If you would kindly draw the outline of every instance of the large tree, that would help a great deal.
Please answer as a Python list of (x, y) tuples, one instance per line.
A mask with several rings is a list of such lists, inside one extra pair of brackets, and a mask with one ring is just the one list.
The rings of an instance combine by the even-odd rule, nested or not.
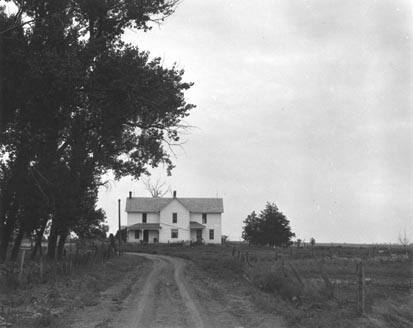
[(283, 213), (279, 211), (279, 210), (275, 203), (270, 203), (268, 202), (264, 210), (263, 210), (257, 215), (254, 210), (244, 221), (244, 224), (242, 238), (252, 244), (259, 245), (282, 246), (287, 246), (291, 245), (291, 238), (295, 236), (295, 234), (291, 232), (289, 221)]
[[(36, 233), (40, 239), (47, 221), (52, 220), (48, 254), (54, 258), (57, 236), (63, 240), (72, 230), (87, 231), (87, 221), (95, 227), (97, 218), (102, 218), (101, 211), (93, 212), (97, 190), (101, 184), (100, 177), (109, 170), (118, 178), (128, 175), (138, 178), (152, 167), (165, 163), (169, 172), (173, 167), (168, 148), (178, 142), (182, 120), (194, 106), (186, 103), (183, 92), (192, 86), (182, 80), (183, 71), (176, 68), (163, 68), (159, 58), (150, 59), (149, 54), (121, 41), (122, 32), (127, 28), (148, 30), (152, 21), (160, 22), (172, 13), (176, 4), (176, 0), (15, 0), (16, 12), (8, 16), (0, 7), (0, 93), (1, 97), (0, 152), (1, 167), (0, 258), (4, 259), (13, 232), (21, 237), (25, 234)], [(35, 197), (25, 196), (28, 190), (37, 192)], [(15, 250), (19, 245), (19, 239), (15, 239)]]

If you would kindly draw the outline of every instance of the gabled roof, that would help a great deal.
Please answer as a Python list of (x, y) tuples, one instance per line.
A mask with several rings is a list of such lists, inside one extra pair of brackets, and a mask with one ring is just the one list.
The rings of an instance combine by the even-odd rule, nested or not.
[(162, 198), (140, 197), (133, 197), (131, 198), (127, 198), (126, 203), (126, 212), (145, 212), (154, 213), (159, 212), (165, 207), (173, 200), (175, 199), (181, 203), (189, 212), (196, 213), (223, 213), (223, 198)]

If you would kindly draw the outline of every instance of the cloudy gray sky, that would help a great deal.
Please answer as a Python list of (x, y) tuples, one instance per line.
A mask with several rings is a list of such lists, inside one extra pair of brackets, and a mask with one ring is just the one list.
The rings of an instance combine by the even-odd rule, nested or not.
[[(309, 1), (183, 0), (174, 14), (162, 25), (147, 33), (128, 32), (124, 39), (164, 59), (165, 66), (175, 62), (186, 71), (186, 79), (196, 84), (187, 94), (188, 100), (198, 106), (186, 122), (195, 126), (186, 137), (185, 150), (177, 150), (176, 167), (171, 178), (166, 179), (179, 196), (224, 197), (223, 231), (234, 241), (240, 238), (243, 220), (251, 211), (262, 209), (267, 201), (275, 202), (290, 220), (297, 237), (327, 242), (395, 242), (404, 230), (413, 240), (413, 135), (411, 43), (412, 33), (412, 7), (409, 1), (347, 1), (341, 0)], [(117, 221), (116, 198), (125, 199), (130, 189), (137, 195), (147, 195), (140, 183), (125, 179), (100, 192), (100, 204), (106, 211), (112, 229)], [(161, 170), (155, 176), (165, 177)]]

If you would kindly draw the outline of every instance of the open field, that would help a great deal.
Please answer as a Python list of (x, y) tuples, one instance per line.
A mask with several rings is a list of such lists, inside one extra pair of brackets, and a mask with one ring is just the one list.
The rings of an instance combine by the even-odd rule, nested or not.
[[(61, 328), (100, 327), (121, 327), (120, 322), (126, 322), (125, 327), (140, 321), (141, 326), (166, 327), (174, 322), (174, 326), (181, 327), (191, 326), (191, 321), (200, 322), (199, 326), (210, 327), (297, 327), (301, 328), (326, 327), (411, 327), (413, 323), (412, 306), (412, 285), (413, 269), (410, 249), (408, 256), (403, 248), (332, 247), (296, 248), (279, 249), (259, 247), (249, 247), (244, 244), (228, 244), (224, 246), (195, 246), (167, 245), (145, 246), (125, 245), (124, 250), (155, 255), (145, 257), (129, 255), (111, 257), (107, 259), (98, 258), (88, 263), (86, 254), (78, 258), (87, 261), (70, 269), (64, 261), (58, 266), (60, 272), (45, 270), (43, 282), (38, 279), (38, 267), (34, 266), (34, 279), (28, 275), (23, 277), (23, 283), (1, 280), (0, 315), (4, 320), (0, 322), (0, 327), (8, 327), (5, 323), (13, 323), (12, 327), (57, 327)], [(363, 261), (365, 276), (365, 305), (364, 314), (359, 313), (357, 303), (359, 277), (356, 273), (356, 265)], [(151, 308), (152, 304), (159, 310), (148, 316), (147, 307)], [(183, 314), (187, 308), (196, 321)], [(168, 255), (184, 259), (163, 258), (158, 255)]]
[[(181, 257), (192, 261), (199, 270), (208, 274), (212, 279), (211, 288), (216, 287), (215, 292), (228, 302), (225, 295), (228, 288), (242, 288), (247, 290), (245, 297), (251, 299), (263, 315), (276, 313), (283, 317), (290, 327), (334, 327), (411, 327), (413, 323), (412, 306), (412, 286), (413, 270), (411, 252), (407, 256), (404, 248), (362, 247), (333, 247), (323, 246), (311, 248), (295, 248), (283, 249), (261, 248), (238, 244), (234, 246), (169, 247), (160, 245), (147, 248), (129, 246), (129, 250), (151, 253), (164, 254)], [(364, 314), (359, 314), (357, 306), (358, 280), (356, 265), (362, 260), (365, 272), (365, 307)], [(242, 281), (242, 287), (232, 285), (237, 281)]]

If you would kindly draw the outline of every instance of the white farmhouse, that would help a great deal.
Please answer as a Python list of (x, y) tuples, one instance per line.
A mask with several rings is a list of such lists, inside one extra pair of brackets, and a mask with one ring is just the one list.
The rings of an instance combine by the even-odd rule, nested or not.
[(126, 201), (127, 223), (127, 242), (163, 243), (186, 242), (203, 242), (207, 244), (217, 244), (221, 243), (221, 216), (223, 212), (223, 198), (177, 198), (174, 190), (172, 198), (163, 198), (135, 197), (130, 193)]

